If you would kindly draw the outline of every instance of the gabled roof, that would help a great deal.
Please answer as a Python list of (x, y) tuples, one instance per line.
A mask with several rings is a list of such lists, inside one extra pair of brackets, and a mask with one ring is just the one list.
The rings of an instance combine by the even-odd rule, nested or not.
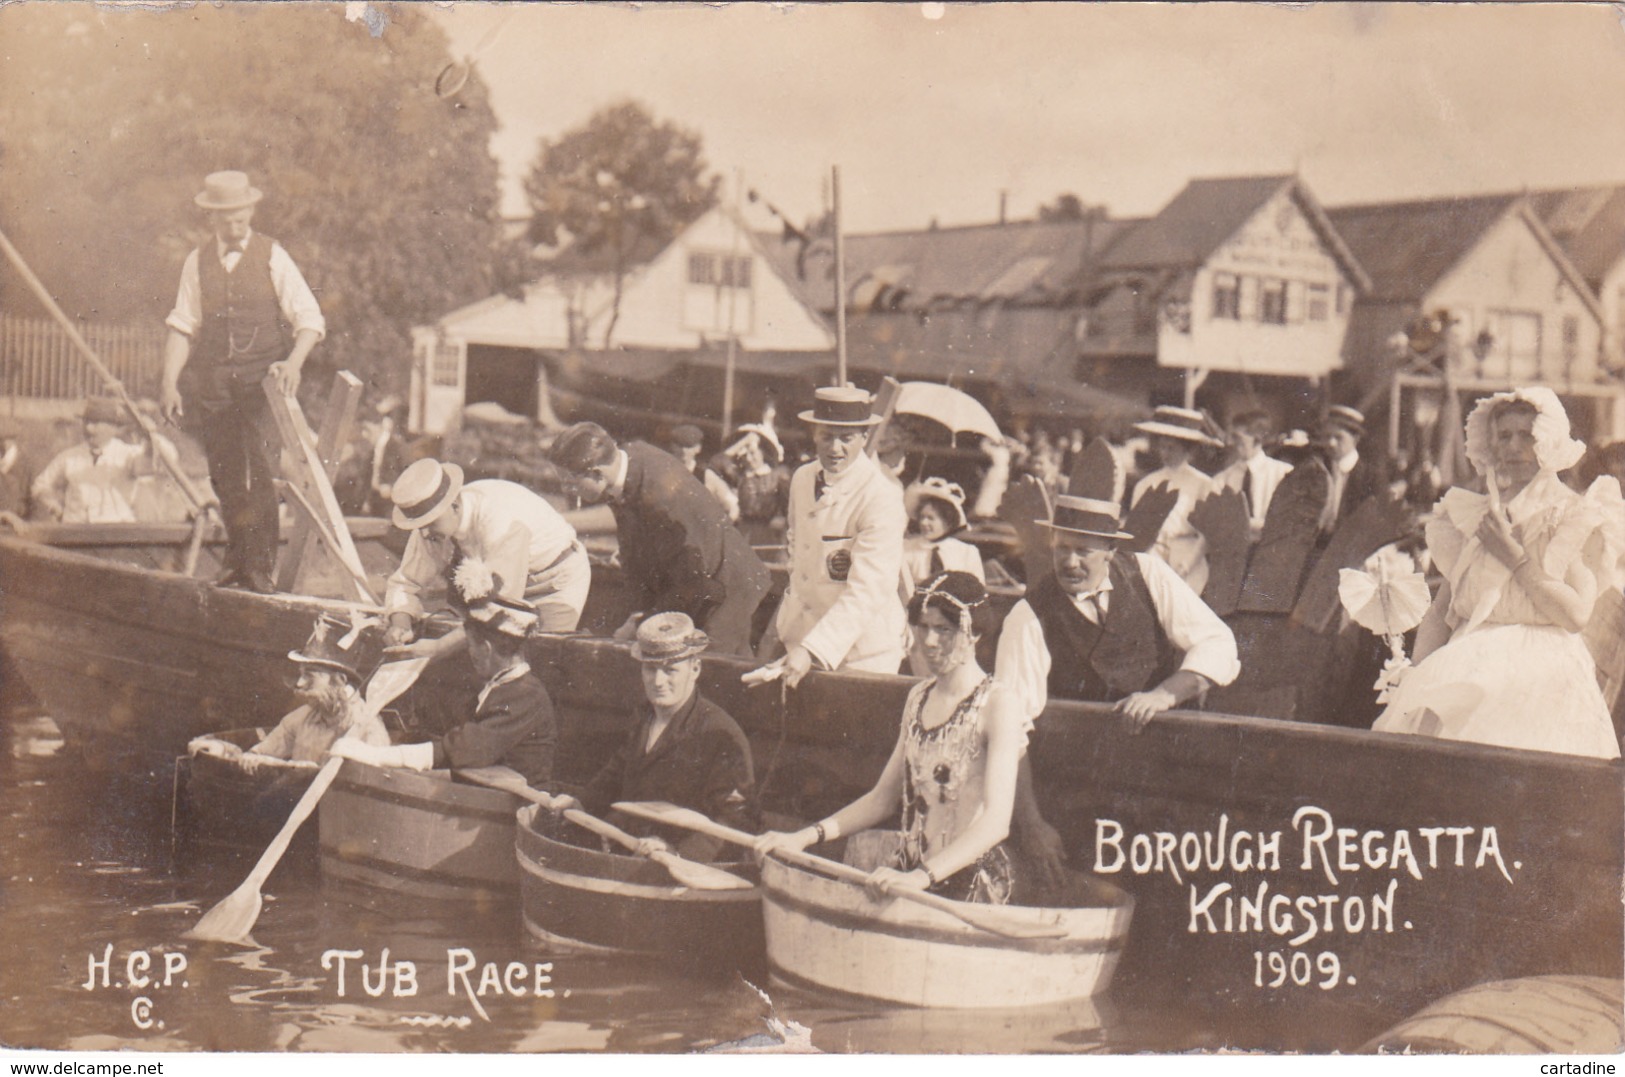
[(1305, 184), (1293, 174), (1191, 180), (1162, 210), (1122, 236), (1100, 259), (1102, 271), (1150, 269), (1195, 268), (1203, 264), (1284, 188), (1289, 191), (1318, 234), (1362, 292), (1368, 285), (1366, 270), (1358, 256), (1351, 251)]
[[(855, 309), (918, 310), (964, 302), (1044, 303), (1066, 297), (1081, 273), (1123, 230), (1126, 222), (1097, 218), (1051, 222), (1023, 221), (844, 236), (848, 304)], [(803, 248), (799, 241), (773, 233), (757, 233), (758, 246), (789, 283), (799, 283), (807, 303), (827, 312), (834, 310), (833, 243), (821, 238)]]
[(1485, 233), (1511, 209), (1518, 195), (1490, 195), (1485, 196), (1349, 206), (1328, 210), (1332, 223), (1368, 271), (1374, 285), (1368, 298), (1381, 301), (1419, 301), (1482, 240)]
[(1528, 196), (1531, 205), (1578, 270), (1594, 290), (1600, 288), (1604, 278), (1625, 256), (1625, 186), (1602, 186), (1533, 192)]
[(1374, 286), (1367, 298), (1378, 301), (1422, 302), (1430, 290), (1481, 242), (1488, 230), (1513, 213), (1524, 222), (1588, 308), (1601, 320), (1601, 310), (1589, 283), (1539, 216), (1532, 200), (1521, 194), (1498, 194), (1352, 206), (1329, 210), (1331, 220), (1371, 273)]

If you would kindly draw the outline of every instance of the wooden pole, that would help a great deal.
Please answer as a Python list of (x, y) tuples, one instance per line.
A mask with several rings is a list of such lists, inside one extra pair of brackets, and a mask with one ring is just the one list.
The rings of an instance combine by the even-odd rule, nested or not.
[(167, 468), (195, 512), (203, 511), (213, 504), (199, 492), (176, 460), (158, 449), (157, 432), (145, 414), (135, 407), (117, 378), (109, 371), (33, 272), (5, 234), (0, 230), (0, 248), (31, 290), (65, 331), (68, 337), (148, 439), (154, 456)]
[(836, 386), (844, 386), (847, 382), (846, 291), (844, 260), (844, 246), (841, 213), (840, 179), (839, 166), (832, 166), (832, 202), (834, 237), (835, 281), (837, 347)]
[(728, 334), (724, 378), (721, 441), (722, 447), (727, 447), (732, 436), (736, 369), (738, 344), (737, 335), (737, 308), (740, 283), (736, 274), (739, 257), (741, 232), (745, 226), (741, 199), (743, 188), (742, 169), (736, 169), (734, 189), (734, 230), (731, 244), (730, 263), (724, 278), (729, 285), (728, 306)]

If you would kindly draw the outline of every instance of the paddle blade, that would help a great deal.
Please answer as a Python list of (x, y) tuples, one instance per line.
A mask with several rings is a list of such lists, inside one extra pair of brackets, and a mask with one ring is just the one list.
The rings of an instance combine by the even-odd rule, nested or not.
[(657, 853), (650, 858), (663, 866), (677, 883), (690, 889), (703, 890), (729, 890), (752, 889), (754, 884), (725, 870), (686, 859), (671, 853)]
[(202, 941), (232, 943), (244, 941), (257, 920), (262, 906), (262, 898), (259, 886), (250, 879), (208, 911), (191, 930), (184, 933), (185, 938)]

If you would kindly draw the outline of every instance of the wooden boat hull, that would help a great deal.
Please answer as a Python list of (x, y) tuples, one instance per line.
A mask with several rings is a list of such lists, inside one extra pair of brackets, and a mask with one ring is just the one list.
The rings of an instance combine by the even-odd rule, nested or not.
[(1063, 927), (1067, 934), (1060, 938), (1018, 939), (995, 935), (968, 925), (946, 913), (903, 900), (877, 905), (860, 886), (828, 878), (771, 858), (762, 865), (764, 919), (769, 963), (774, 974), (790, 983), (891, 1003), (934, 1008), (997, 1009), (1055, 1004), (1094, 996), (1105, 991), (1124, 947), (1134, 901), (1114, 886), (1081, 882), (1092, 905), (1066, 909), (1001, 908), (1013, 920)]
[[(516, 850), (526, 933), (544, 945), (656, 958), (688, 965), (725, 969), (753, 969), (761, 963), (763, 945), (760, 889), (705, 891), (678, 886), (664, 869), (645, 858), (605, 853), (558, 840), (552, 816), (534, 805), (520, 810)], [(726, 865), (740, 874), (753, 874), (752, 865)]]
[(1618, 1053), (1625, 1044), (1625, 983), (1616, 979), (1580, 976), (1544, 976), (1482, 984), (1441, 999), (1367, 1043), (1361, 1051), (1392, 1053), (1602, 1055)]
[[(316, 766), (264, 764), (251, 771), (235, 761), (203, 754), (177, 757), (173, 813), (176, 853), (183, 859), (259, 857), (286, 822), (293, 808), (318, 771)], [(317, 842), (314, 827), (301, 827), (277, 866), (279, 874), (314, 872), (317, 864)], [(261, 740), (268, 731), (264, 727), (213, 734), (246, 750)]]
[(522, 802), (510, 793), (451, 781), (443, 772), (421, 773), (366, 765), (348, 759), (318, 808), (322, 879), (391, 893), (432, 900), (489, 904), (515, 901), (518, 896), (518, 872), (514, 854), (515, 815)]

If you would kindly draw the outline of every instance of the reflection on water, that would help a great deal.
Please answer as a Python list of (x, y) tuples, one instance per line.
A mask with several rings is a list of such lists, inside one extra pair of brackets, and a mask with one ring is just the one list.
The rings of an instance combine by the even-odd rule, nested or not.
[[(168, 774), (90, 774), (46, 719), (12, 715), (5, 718), (6, 750), (0, 753), (0, 880), (0, 1040), (9, 1045), (75, 1050), (590, 1052), (680, 1052), (770, 1046), (769, 1024), (810, 1029), (814, 1048), (839, 1052), (1071, 1052), (1161, 1050), (1237, 1046), (1234, 1010), (1223, 1016), (1160, 1012), (1157, 1004), (1113, 998), (1053, 1007), (962, 1013), (852, 1004), (767, 983), (765, 996), (738, 976), (714, 979), (621, 959), (545, 952), (525, 939), (517, 908), (453, 909), (325, 887), (314, 873), (279, 869), (268, 882), (251, 946), (231, 946), (183, 941), (182, 932), (241, 882), (251, 863), (218, 859), (178, 866), (171, 857)], [(1278, 1029), (1253, 1046), (1290, 1048), (1291, 1035)]]

